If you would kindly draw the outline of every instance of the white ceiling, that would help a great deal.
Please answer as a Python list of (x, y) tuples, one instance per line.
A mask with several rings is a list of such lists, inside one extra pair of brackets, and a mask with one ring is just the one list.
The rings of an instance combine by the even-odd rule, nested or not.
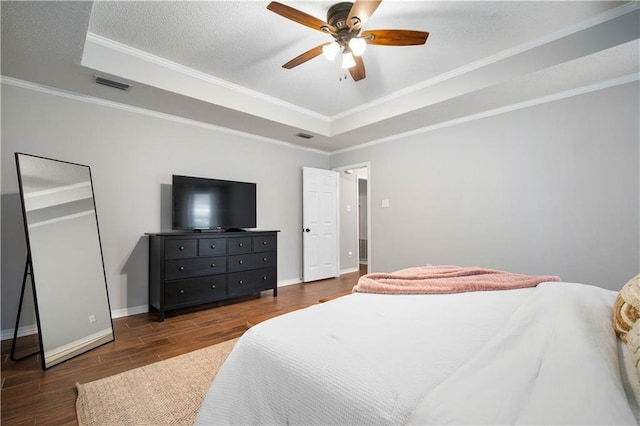
[[(406, 1), (384, 0), (364, 29), (412, 29), (431, 32), (425, 46), (396, 47), (370, 46), (363, 55), (367, 76), (363, 81), (341, 80), (339, 64), (319, 56), (289, 71), (280, 66), (308, 49), (330, 40), (329, 36), (286, 19), (266, 9), (267, 1), (8, 2), (2, 0), (2, 75), (7, 77), (187, 118), (327, 152), (336, 151), (478, 114), (569, 92), (638, 78), (640, 17), (639, 2), (587, 1), (470, 1)], [(324, 21), (332, 1), (281, 1)], [(94, 73), (133, 84), (126, 93), (91, 83)], [(295, 136), (299, 131), (314, 135), (309, 141)]]

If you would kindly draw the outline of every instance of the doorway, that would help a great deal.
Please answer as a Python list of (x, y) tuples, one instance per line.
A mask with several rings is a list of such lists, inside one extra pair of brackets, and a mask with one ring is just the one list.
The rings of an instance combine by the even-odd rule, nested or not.
[(338, 203), (339, 241), (339, 270), (341, 274), (359, 271), (364, 274), (372, 271), (371, 247), (370, 206), (371, 195), (370, 163), (362, 163), (333, 169), (339, 173), (339, 199)]
[(359, 268), (364, 271), (368, 272), (368, 222), (367, 218), (368, 210), (368, 196), (367, 192), (368, 188), (368, 181), (367, 177), (357, 176), (358, 205), (358, 252)]

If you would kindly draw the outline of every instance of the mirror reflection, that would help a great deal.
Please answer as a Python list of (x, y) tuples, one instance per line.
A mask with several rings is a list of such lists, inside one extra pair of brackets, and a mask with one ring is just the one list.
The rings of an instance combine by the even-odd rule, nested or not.
[(90, 170), (88, 166), (17, 153), (16, 158), (28, 245), (31, 261), (31, 275), (35, 290), (35, 302), (43, 362), (43, 368), (47, 368), (114, 339), (98, 225)]

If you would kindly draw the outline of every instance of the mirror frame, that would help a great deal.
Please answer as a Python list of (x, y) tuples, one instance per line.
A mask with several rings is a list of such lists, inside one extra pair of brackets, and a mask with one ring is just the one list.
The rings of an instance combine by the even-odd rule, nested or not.
[[(115, 336), (108, 292), (108, 288), (96, 206), (90, 166), (39, 156), (15, 152), (15, 156), (20, 196), (27, 247), (25, 275), (23, 281), (23, 293), (27, 275), (31, 276), (32, 289), (38, 334), (42, 368), (46, 369), (93, 349), (115, 340)], [(27, 175), (22, 172), (20, 161), (32, 158), (79, 167), (86, 168), (91, 196), (79, 199), (87, 201), (90, 197), (97, 236), (97, 248), (100, 256), (101, 282), (96, 282), (93, 288), (104, 287), (104, 296), (106, 300), (102, 300), (103, 295), (100, 295), (96, 302), (100, 309), (106, 309), (109, 319), (107, 328), (106, 319), (100, 319), (100, 314), (107, 315), (103, 312), (95, 312), (105, 328), (96, 333), (82, 335), (83, 331), (79, 332), (80, 339), (64, 343), (57, 347), (48, 349), (50, 354), (55, 349), (55, 354), (48, 356), (45, 350), (46, 337), (42, 327), (42, 314), (41, 309), (44, 305), (49, 309), (51, 303), (55, 303), (58, 301), (38, 299), (38, 293), (52, 280), (41, 277), (40, 283), (36, 276), (38, 259), (33, 256), (33, 239), (29, 229), (28, 213), (23, 180)], [(58, 276), (56, 269), (56, 279), (63, 275), (65, 281), (72, 281), (68, 277), (73, 277), (73, 273), (68, 270), (62, 270)], [(44, 253), (58, 253), (63, 250), (44, 249)], [(89, 322), (97, 321), (93, 314), (88, 317)], [(16, 328), (20, 318), (20, 311), (22, 306), (19, 306)], [(97, 257), (92, 258), (97, 265)], [(93, 273), (97, 273), (94, 268)], [(22, 305), (22, 296), (20, 304)]]

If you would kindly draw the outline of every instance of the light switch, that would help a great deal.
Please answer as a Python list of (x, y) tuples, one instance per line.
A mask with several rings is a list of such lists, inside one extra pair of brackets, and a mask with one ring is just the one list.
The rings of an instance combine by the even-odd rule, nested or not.
[(351, 205), (346, 205), (346, 210), (347, 212), (351, 212)]
[(382, 199), (381, 207), (384, 208), (388, 208), (390, 205), (389, 200), (387, 199), (383, 200)]

